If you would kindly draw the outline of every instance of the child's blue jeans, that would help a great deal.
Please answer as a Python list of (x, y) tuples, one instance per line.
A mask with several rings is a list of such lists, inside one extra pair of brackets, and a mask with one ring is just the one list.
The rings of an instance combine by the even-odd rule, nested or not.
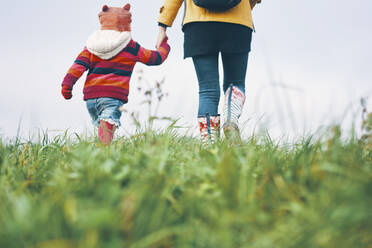
[[(207, 112), (212, 116), (218, 115), (218, 106), (220, 98), (220, 87), (218, 63), (218, 53), (214, 54), (193, 57), (193, 61), (199, 84), (199, 102), (198, 117), (205, 116)], [(248, 60), (248, 52), (245, 53), (222, 53), (222, 60), (224, 76), (223, 85), (223, 92), (225, 93), (228, 88), (231, 84), (237, 87), (245, 93), (245, 82)]]
[(118, 99), (111, 98), (107, 97), (101, 97), (103, 98), (98, 98), (90, 99), (86, 100), (86, 104), (87, 108), (92, 120), (93, 125), (97, 127), (100, 125), (100, 120), (103, 120), (109, 122), (117, 127), (121, 126), (120, 119), (122, 112), (121, 113), (120, 108), (124, 103), (124, 102)]

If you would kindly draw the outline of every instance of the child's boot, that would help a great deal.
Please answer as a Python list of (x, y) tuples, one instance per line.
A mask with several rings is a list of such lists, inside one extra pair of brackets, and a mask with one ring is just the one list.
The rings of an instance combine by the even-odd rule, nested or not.
[(223, 129), (225, 136), (229, 139), (237, 141), (240, 141), (240, 133), (238, 125), (238, 120), (241, 115), (245, 100), (245, 94), (237, 87), (231, 84), (227, 90), (225, 94), (225, 98), (223, 110), (223, 116), (224, 120)]
[(109, 145), (113, 139), (115, 130), (116, 130), (116, 126), (106, 121), (102, 120), (100, 121), (100, 125), (98, 129), (98, 135), (101, 141), (104, 145)]
[(220, 115), (212, 116), (210, 116), (207, 112), (206, 116), (200, 117), (198, 117), (198, 121), (200, 130), (201, 142), (206, 146), (213, 144), (219, 139), (220, 133)]

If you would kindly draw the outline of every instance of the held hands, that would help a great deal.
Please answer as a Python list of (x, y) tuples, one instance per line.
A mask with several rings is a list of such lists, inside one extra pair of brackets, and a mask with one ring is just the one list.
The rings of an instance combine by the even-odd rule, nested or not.
[(61, 92), (63, 96), (66, 100), (68, 100), (72, 98), (72, 88), (68, 87), (70, 86), (64, 85), (63, 84)]

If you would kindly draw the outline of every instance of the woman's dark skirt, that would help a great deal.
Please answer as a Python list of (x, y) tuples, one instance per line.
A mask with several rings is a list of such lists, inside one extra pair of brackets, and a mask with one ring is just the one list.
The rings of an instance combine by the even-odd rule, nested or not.
[(219, 22), (192, 22), (184, 25), (183, 29), (184, 33), (184, 58), (216, 53), (220, 52), (225, 53), (233, 53), (250, 52), (251, 48), (252, 32), (251, 28), (238, 24)]

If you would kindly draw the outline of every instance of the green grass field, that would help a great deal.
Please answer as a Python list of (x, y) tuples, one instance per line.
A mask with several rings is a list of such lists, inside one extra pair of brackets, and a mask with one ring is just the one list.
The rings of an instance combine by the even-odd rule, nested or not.
[(110, 147), (102, 147), (94, 138), (74, 141), (64, 135), (49, 139), (45, 137), (38, 142), (16, 142), (8, 143), (0, 140), (0, 248), (55, 248), (126, 247), (130, 248), (151, 247), (211, 247), (216, 248), (245, 247), (250, 248), (329, 247), (372, 247), (372, 151), (366, 144), (351, 136), (341, 139), (338, 131), (330, 131), (319, 138), (309, 136), (289, 144), (279, 144), (266, 136), (251, 137), (242, 144), (231, 146), (223, 142), (207, 149), (202, 148), (196, 139), (176, 135), (172, 131), (159, 133), (149, 131), (130, 138), (117, 138)]

